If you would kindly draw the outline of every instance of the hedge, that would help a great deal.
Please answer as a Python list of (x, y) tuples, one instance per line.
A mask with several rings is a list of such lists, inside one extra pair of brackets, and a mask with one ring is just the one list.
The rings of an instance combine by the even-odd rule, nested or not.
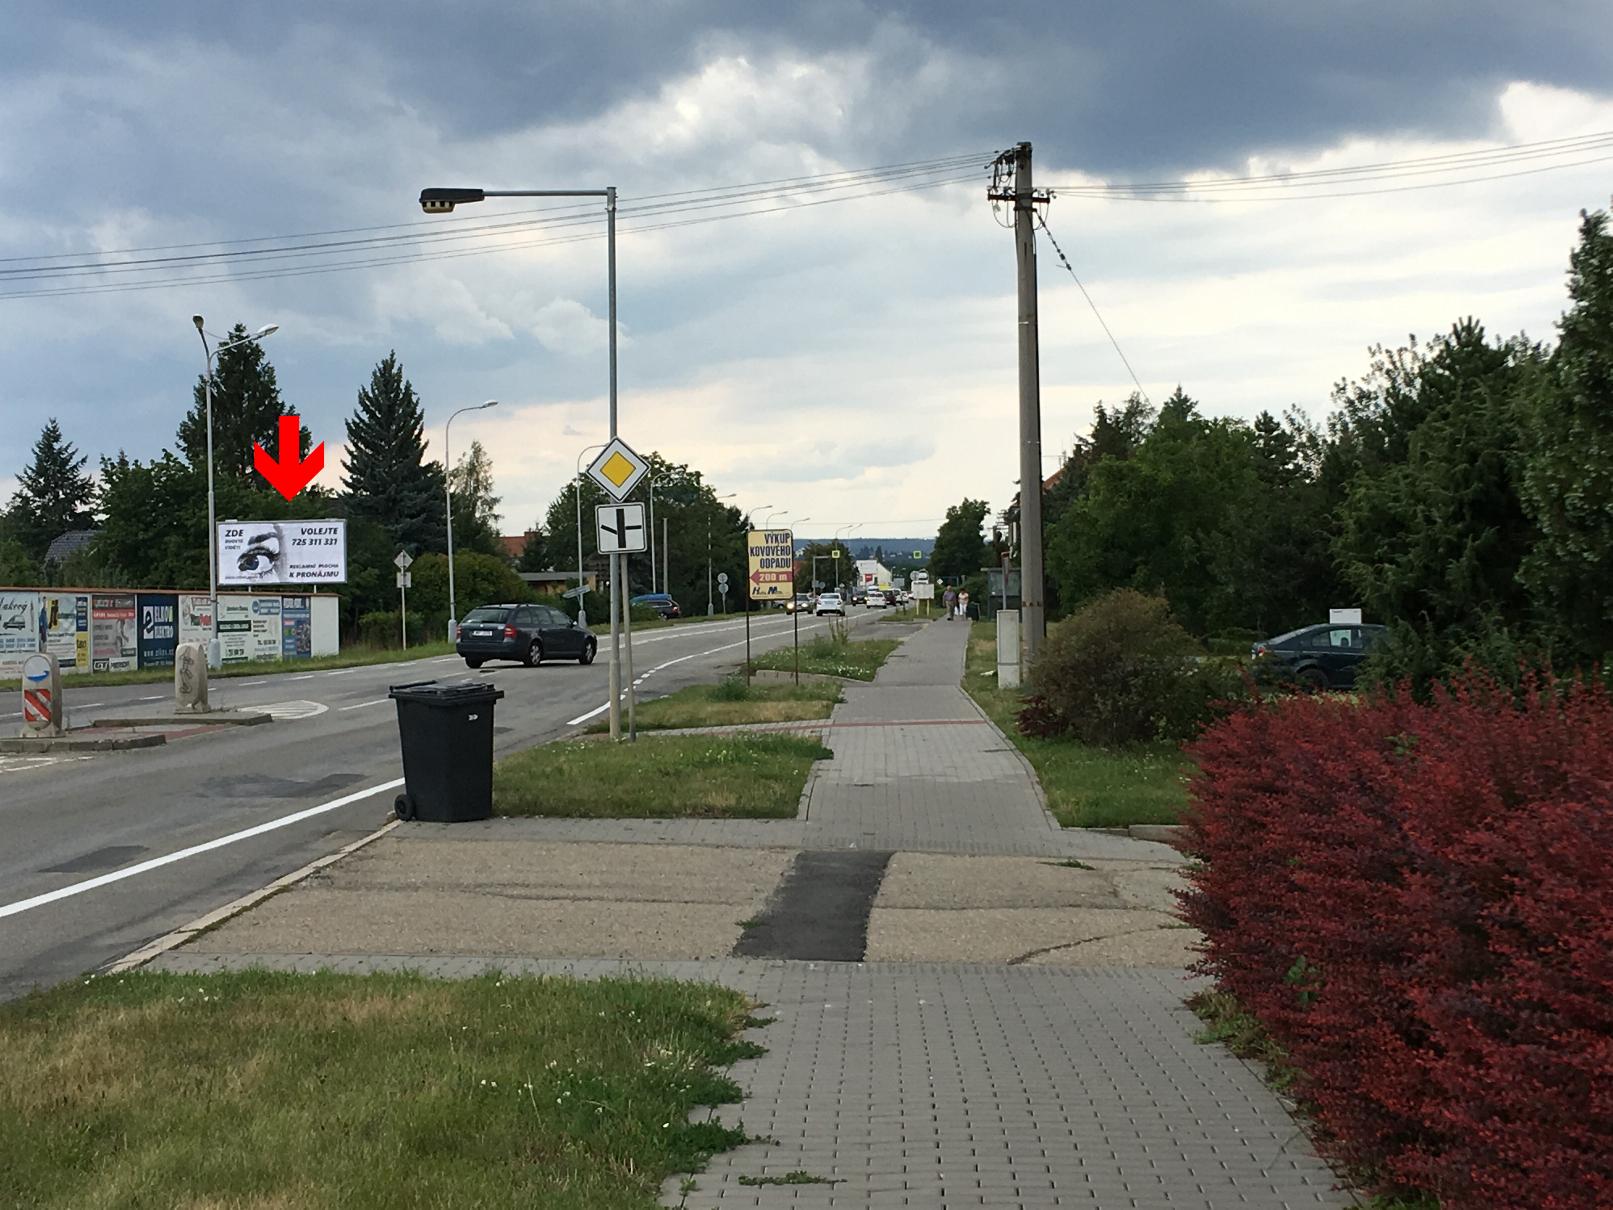
[(1207, 938), (1202, 968), (1258, 1018), (1301, 1072), (1296, 1090), (1315, 1115), (1325, 1151), (1384, 1191), (1417, 1190), (1437, 1196), (1446, 1210), (1586, 1210), (1613, 1205), (1613, 703), (1603, 689), (1539, 679), (1516, 692), (1475, 677), (1421, 705), (1402, 692), (1351, 703), (1321, 698), (1284, 699), (1219, 721), (1189, 749), (1199, 771), (1192, 785), (1188, 850), (1198, 859), (1183, 897), (1185, 915)]

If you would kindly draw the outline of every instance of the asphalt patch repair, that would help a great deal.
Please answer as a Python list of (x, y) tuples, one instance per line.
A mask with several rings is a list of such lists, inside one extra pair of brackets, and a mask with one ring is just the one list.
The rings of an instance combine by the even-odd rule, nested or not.
[(864, 957), (872, 908), (893, 853), (871, 851), (805, 851), (797, 854), (783, 881), (760, 916), (747, 923), (732, 953), (738, 957), (817, 961), (861, 961)]

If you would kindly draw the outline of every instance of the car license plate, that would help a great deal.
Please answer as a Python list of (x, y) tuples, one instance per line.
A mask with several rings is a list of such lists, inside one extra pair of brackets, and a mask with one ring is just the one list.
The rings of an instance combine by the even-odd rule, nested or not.
[(483, 629), (479, 630), (473, 631), (474, 637), (481, 637), (485, 638), (494, 637), (495, 632), (490, 629)]

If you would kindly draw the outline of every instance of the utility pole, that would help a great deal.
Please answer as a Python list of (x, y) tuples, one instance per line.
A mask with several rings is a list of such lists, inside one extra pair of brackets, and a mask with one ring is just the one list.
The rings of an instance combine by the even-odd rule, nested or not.
[[(997, 159), (988, 199), (1013, 202), (1018, 295), (1019, 430), (1020, 453), (1019, 516), (1022, 581), (1021, 624), (1024, 662), (1028, 664), (1038, 654), (1045, 632), (1039, 372), (1035, 205), (1050, 200), (1045, 190), (1038, 194), (1032, 186), (1032, 144), (1023, 141)], [(1005, 173), (1011, 173), (1012, 188), (1003, 188), (1000, 182)]]

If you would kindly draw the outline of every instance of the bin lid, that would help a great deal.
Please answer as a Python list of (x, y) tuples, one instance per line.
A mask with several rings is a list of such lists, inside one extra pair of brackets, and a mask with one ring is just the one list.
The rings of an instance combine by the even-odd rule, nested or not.
[(504, 692), (488, 682), (464, 680), (452, 682), (432, 681), (416, 682), (389, 686), (389, 698), (413, 701), (448, 707), (480, 701), (490, 701), (503, 698)]

